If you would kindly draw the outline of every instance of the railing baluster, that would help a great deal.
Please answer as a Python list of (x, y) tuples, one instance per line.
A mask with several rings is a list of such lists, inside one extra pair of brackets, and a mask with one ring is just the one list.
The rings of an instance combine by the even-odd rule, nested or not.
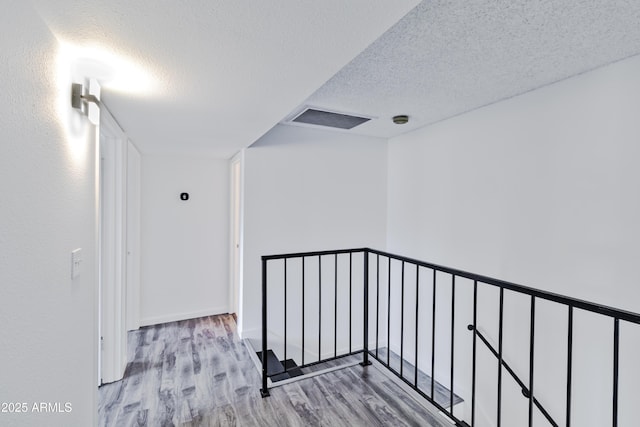
[(504, 288), (500, 288), (499, 305), (499, 320), (498, 353), (498, 362), (497, 397), (497, 426), (500, 427), (501, 425), (502, 380), (503, 347), (503, 325), (504, 303)]
[(535, 332), (535, 296), (531, 296), (531, 306), (530, 313), (531, 317), (530, 322), (530, 340), (529, 383), (529, 427), (532, 427), (533, 423), (534, 390), (534, 354)]
[(379, 297), (380, 275), (380, 255), (376, 253), (376, 343), (375, 356), (378, 360), (379, 338)]
[(414, 367), (415, 365), (414, 372), (415, 376), (414, 381), (414, 387), (418, 388), (418, 350), (419, 328), (419, 266), (416, 265), (416, 292), (415, 297), (416, 301), (415, 308), (415, 338), (414, 342), (415, 348)]
[(352, 353), (352, 252), (349, 252), (349, 352)]
[(390, 353), (391, 351), (390, 346), (390, 326), (391, 322), (390, 318), (391, 314), (391, 266), (392, 262), (390, 257), (387, 257), (388, 263), (388, 288), (387, 311), (387, 361), (386, 365), (389, 369), (390, 365)]
[(368, 295), (369, 287), (369, 255), (368, 251), (363, 251), (364, 259), (364, 274), (363, 279), (364, 283), (364, 311), (364, 317), (363, 321), (364, 325), (363, 336), (364, 343), (363, 354), (363, 359), (362, 366), (366, 366), (371, 364), (368, 358), (369, 357), (368, 348), (368, 332), (369, 314), (368, 316), (369, 308), (369, 293)]
[(454, 415), (453, 414), (454, 390), (454, 369), (455, 363), (454, 354), (455, 356), (454, 349), (455, 337), (454, 333), (455, 329), (455, 300), (456, 276), (452, 274), (452, 286), (451, 290), (452, 294), (451, 299), (451, 339), (450, 362), (450, 414)]
[(262, 332), (262, 384), (261, 394), (263, 398), (270, 395), (267, 385), (267, 313), (267, 260), (262, 259)]
[(435, 340), (436, 318), (436, 285), (437, 273), (435, 269), (433, 269), (433, 284), (432, 317), (432, 344), (431, 348), (432, 352), (431, 356), (431, 398), (435, 400), (434, 390), (435, 388)]
[(318, 362), (322, 359), (321, 334), (322, 326), (322, 282), (321, 254), (318, 257), (318, 319), (319, 317), (318, 324)]
[(573, 307), (569, 305), (568, 308), (568, 327), (567, 350), (567, 381), (566, 404), (566, 427), (570, 427), (571, 421), (571, 403), (572, 381), (572, 368), (573, 326)]
[(405, 262), (403, 261), (401, 265), (401, 302), (400, 313), (401, 317), (400, 334), (400, 377), (403, 377), (404, 353), (403, 351), (404, 349), (403, 344), (404, 346), (404, 290)]
[(613, 423), (613, 427), (617, 427), (618, 423), (618, 386), (619, 364), (619, 319), (615, 317), (614, 322), (614, 336), (613, 359)]
[(305, 355), (305, 258), (303, 255), (302, 260), (302, 308), (301, 312), (302, 316), (302, 339), (301, 343), (302, 351), (301, 360), (301, 364), (304, 365)]
[(475, 332), (477, 327), (477, 280), (474, 280), (473, 305), (473, 331), (472, 358), (472, 399), (471, 403), (472, 407), (471, 412), (471, 427), (475, 427), (475, 406), (476, 398), (475, 400), (476, 392), (476, 357), (477, 353), (476, 344), (477, 337)]
[(284, 368), (285, 372), (288, 370), (286, 366), (287, 354), (287, 258), (285, 258), (284, 261), (284, 319), (284, 358), (285, 364)]
[(334, 256), (334, 357), (337, 357), (337, 313), (338, 307), (337, 303), (338, 299), (338, 285), (337, 287), (338, 276), (337, 269), (338, 271), (337, 256), (337, 252)]

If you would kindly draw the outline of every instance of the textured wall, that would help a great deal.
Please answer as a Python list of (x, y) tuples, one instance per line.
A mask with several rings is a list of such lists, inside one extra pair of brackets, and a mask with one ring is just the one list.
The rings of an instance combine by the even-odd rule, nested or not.
[[(0, 49), (3, 58), (0, 64), (0, 136), (0, 325), (0, 402), (27, 403), (27, 413), (0, 413), (0, 424), (4, 426), (89, 426), (95, 423), (97, 385), (96, 246), (95, 130), (67, 107), (70, 87), (69, 65), (59, 61), (60, 55), (56, 39), (27, 3), (12, 2), (11, 12), (0, 15)], [(79, 247), (83, 250), (82, 274), (72, 282), (70, 275), (70, 252)], [(45, 413), (33, 412), (33, 404), (53, 404)]]
[(255, 145), (246, 151), (245, 159), (244, 256), (244, 285), (241, 311), (243, 332), (251, 336), (260, 328), (260, 255), (369, 246), (383, 249), (385, 244), (386, 204), (386, 140), (381, 139), (293, 126), (280, 125), (274, 128)]
[[(638, 192), (640, 147), (640, 122), (637, 117), (640, 106), (640, 57), (635, 57), (390, 140), (389, 156), (389, 190), (388, 245), (390, 251), (640, 313), (638, 280), (640, 196)], [(578, 313), (575, 320), (574, 405), (574, 425), (607, 425), (610, 421), (612, 338), (613, 322)], [(564, 418), (564, 400), (566, 348), (566, 310), (538, 303), (536, 329), (544, 332), (537, 341), (536, 380), (538, 393), (557, 420)], [(505, 311), (505, 359), (526, 379), (528, 370), (529, 302), (509, 295)], [(636, 345), (638, 334), (627, 329), (624, 333), (621, 365), (625, 365), (620, 407), (621, 425), (632, 425), (637, 417), (637, 391), (631, 386), (640, 376), (632, 361), (640, 354)], [(482, 326), (493, 342), (497, 343), (497, 293), (482, 293)], [(521, 399), (510, 378), (503, 395), (515, 399), (503, 402), (505, 425), (524, 425)], [(495, 358), (489, 368), (495, 381)], [(463, 324), (459, 336), (470, 337)], [(493, 405), (485, 408), (493, 418)], [(482, 392), (481, 399), (493, 396)]]
[[(229, 176), (227, 160), (204, 156), (187, 155), (181, 156), (155, 155), (144, 155), (142, 161), (142, 177), (141, 276), (141, 324), (152, 324), (227, 312), (228, 308), (229, 234)], [(190, 194), (189, 201), (181, 201), (179, 196), (183, 191)]]

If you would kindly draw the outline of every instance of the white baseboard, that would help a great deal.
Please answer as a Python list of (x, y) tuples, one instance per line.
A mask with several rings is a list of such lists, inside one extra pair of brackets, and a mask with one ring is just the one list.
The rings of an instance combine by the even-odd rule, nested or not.
[(257, 328), (254, 328), (250, 329), (244, 329), (243, 331), (239, 331), (239, 335), (241, 339), (248, 339), (261, 340), (261, 329)]
[(174, 313), (166, 315), (143, 318), (140, 319), (140, 326), (148, 326), (177, 321), (186, 320), (208, 316), (228, 313), (228, 307), (218, 307), (205, 310), (186, 313)]

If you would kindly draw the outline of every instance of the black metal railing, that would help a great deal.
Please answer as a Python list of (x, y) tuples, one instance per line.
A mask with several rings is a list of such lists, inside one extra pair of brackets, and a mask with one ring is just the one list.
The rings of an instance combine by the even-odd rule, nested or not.
[[(535, 397), (531, 395), (530, 391), (518, 375), (514, 371), (511, 367), (501, 356), (501, 350), (497, 350), (479, 330), (475, 330), (471, 323), (468, 327), (469, 331), (474, 331), (483, 343), (499, 361), (502, 367), (506, 370), (521, 389), (522, 394), (526, 399), (532, 398), (533, 403), (552, 426), (557, 427), (558, 425), (548, 412)], [(499, 369), (498, 385), (501, 389), (501, 375), (502, 369)], [(498, 405), (500, 405), (500, 399), (498, 399)], [(498, 409), (498, 415), (502, 412)], [(501, 394), (501, 390), (497, 393)]]
[[(539, 413), (552, 426), (560, 425), (554, 420), (562, 419), (567, 427), (572, 424), (575, 374), (574, 361), (601, 347), (602, 339), (582, 342), (578, 352), (575, 347), (576, 313), (610, 321), (611, 353), (611, 424), (617, 427), (619, 418), (621, 321), (628, 325), (640, 325), (640, 315), (488, 277), (372, 249), (360, 248), (266, 256), (262, 256), (262, 395), (268, 396), (267, 350), (278, 342), (286, 358), (293, 354), (299, 357), (301, 368), (351, 355), (362, 354), (362, 365), (370, 365), (369, 356), (376, 360), (460, 426), (507, 425), (506, 415), (512, 416), (513, 396), (504, 394), (503, 369), (508, 373), (527, 401), (526, 420), (517, 424), (532, 426)], [(559, 347), (565, 349), (562, 398), (564, 403), (549, 406), (548, 387), (544, 387), (552, 374), (536, 372), (536, 357), (548, 356)], [(566, 334), (561, 334), (562, 346), (551, 345), (542, 339), (563, 329), (563, 325), (538, 331), (535, 324), (548, 319), (559, 310), (566, 316)], [(489, 380), (479, 381), (479, 376), (489, 371), (489, 363), (498, 372)], [(511, 346), (505, 346), (506, 323), (509, 327)], [(485, 354), (498, 360), (497, 366), (480, 357)], [(339, 317), (348, 322), (348, 334), (344, 334)], [(525, 381), (517, 374), (514, 365), (528, 374)], [(477, 344), (478, 337), (489, 351), (482, 353)], [(486, 397), (494, 393), (496, 402), (486, 403)], [(484, 406), (479, 412), (478, 399), (481, 394)], [(495, 413), (495, 417), (487, 421), (489, 411)], [(510, 365), (505, 360), (505, 353), (509, 351)], [(513, 345), (514, 340), (523, 340), (522, 345)], [(543, 384), (534, 389), (534, 379)], [(317, 333), (309, 340), (309, 329)], [(472, 331), (471, 336), (463, 333), (465, 329)], [(480, 412), (486, 418), (479, 423)], [(269, 332), (276, 337), (269, 340)], [(362, 303), (357, 302), (361, 293)], [(497, 349), (490, 342), (497, 342)], [(505, 321), (507, 313), (511, 320)]]
[[(363, 285), (368, 282), (368, 259), (364, 249), (322, 251), (269, 256), (262, 256), (262, 396), (269, 396), (268, 386), (267, 355), (270, 348), (268, 337), (269, 326), (268, 305), (270, 292), (275, 293), (267, 286), (269, 273), (268, 262), (281, 261), (279, 281), (278, 298), (282, 298), (279, 302), (273, 301), (271, 305), (277, 305), (282, 318), (281, 332), (282, 342), (280, 346), (285, 362), (291, 355), (290, 347), (295, 347), (294, 353), (298, 356), (298, 362), (293, 368), (285, 364), (278, 374), (287, 373), (294, 369), (299, 370), (344, 357), (362, 354), (362, 365), (370, 364), (367, 345), (368, 323), (361, 320), (368, 317), (368, 305), (360, 303), (360, 307), (364, 307), (364, 317), (355, 320), (353, 315), (354, 299), (354, 255), (360, 255), (361, 279), (357, 285), (364, 301), (368, 300), (368, 287)], [(348, 322), (348, 341), (340, 349), (338, 314), (341, 307), (338, 296), (339, 288), (339, 262), (342, 258), (345, 262), (345, 284), (348, 290), (348, 306), (344, 308)], [(332, 311), (333, 319), (332, 325), (327, 325), (326, 303), (323, 307), (323, 291), (327, 292), (330, 287), (333, 292)], [(292, 305), (299, 313), (295, 320), (300, 327), (297, 336), (292, 339), (289, 312)], [(332, 347), (328, 354), (323, 354), (323, 348), (327, 346), (323, 337), (326, 329), (332, 329)], [(292, 270), (297, 270), (294, 280), (300, 295), (295, 299), (291, 297), (290, 275)], [(354, 326), (362, 327), (361, 332), (356, 335), (363, 337), (358, 349), (354, 350)], [(310, 340), (309, 323), (315, 329)], [(324, 266), (333, 268), (327, 275)]]

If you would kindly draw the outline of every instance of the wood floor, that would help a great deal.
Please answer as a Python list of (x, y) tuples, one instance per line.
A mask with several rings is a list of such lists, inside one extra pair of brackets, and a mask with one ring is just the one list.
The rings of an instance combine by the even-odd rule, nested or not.
[(220, 315), (142, 328), (129, 334), (129, 362), (123, 380), (99, 387), (99, 414), (100, 426), (203, 426), (427, 426), (444, 427), (450, 425), (437, 416), (430, 413), (375, 367), (364, 368), (358, 365), (271, 389), (271, 396), (263, 399), (260, 395), (260, 377), (250, 357), (247, 349), (237, 336), (235, 320), (231, 315)]

